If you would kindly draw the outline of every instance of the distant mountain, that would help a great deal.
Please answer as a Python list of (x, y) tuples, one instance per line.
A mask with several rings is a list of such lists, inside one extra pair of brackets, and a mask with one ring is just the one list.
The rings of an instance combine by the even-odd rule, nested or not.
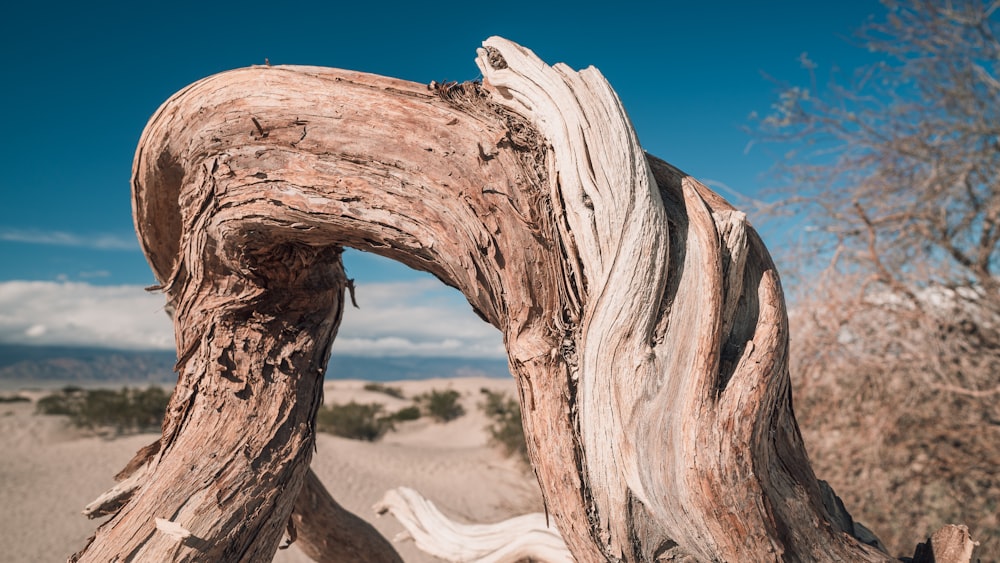
[(109, 382), (136, 384), (165, 383), (174, 383), (173, 366), (177, 358), (172, 351), (139, 351), (57, 346), (35, 346), (0, 344), (0, 381), (34, 382), (40, 384), (79, 384)]
[(359, 379), (379, 381), (425, 379), (435, 377), (459, 377), (472, 376), (511, 377), (506, 359), (482, 359), (470, 358), (405, 356), (397, 357), (370, 357), (341, 355), (334, 353), (331, 358), (328, 365), (327, 379)]
[[(177, 379), (172, 369), (176, 359), (174, 351), (141, 351), (59, 346), (35, 346), (0, 344), (0, 383), (34, 384), (46, 386), (69, 384), (81, 385), (107, 383), (141, 385), (156, 383), (171, 384)], [(506, 360), (440, 357), (365, 357), (334, 354), (329, 363), (327, 379), (363, 379), (377, 381), (469, 376), (509, 377)]]

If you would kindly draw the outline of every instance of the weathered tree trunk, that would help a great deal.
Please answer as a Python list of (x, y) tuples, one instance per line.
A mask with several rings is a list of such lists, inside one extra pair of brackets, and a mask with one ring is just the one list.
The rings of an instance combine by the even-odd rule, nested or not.
[[(763, 245), (742, 214), (695, 180), (642, 151), (620, 102), (598, 71), (547, 66), (520, 46), (493, 37), (479, 53), (483, 84), (421, 85), (370, 75), (313, 67), (254, 67), (209, 77), (179, 92), (159, 109), (142, 135), (133, 170), (134, 212), (143, 248), (175, 312), (180, 378), (157, 451), (139, 456), (144, 476), (120, 496), (121, 508), (79, 556), (80, 561), (135, 560), (234, 561), (267, 560), (277, 547), (307, 472), (325, 362), (340, 318), (346, 281), (339, 258), (343, 245), (374, 252), (426, 271), (463, 292), (479, 315), (502, 331), (518, 388), (530, 454), (549, 512), (576, 561), (647, 561), (684, 554), (704, 561), (883, 561), (889, 558), (832, 524), (794, 422), (788, 385), (786, 316), (778, 277)], [(351, 534), (361, 546), (385, 542), (370, 530)], [(156, 518), (172, 522), (191, 536), (157, 531)], [(302, 512), (293, 523), (299, 537), (311, 533)]]

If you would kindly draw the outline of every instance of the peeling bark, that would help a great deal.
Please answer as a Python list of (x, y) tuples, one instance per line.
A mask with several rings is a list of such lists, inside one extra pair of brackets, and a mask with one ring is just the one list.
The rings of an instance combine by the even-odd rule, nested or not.
[[(421, 85), (371, 75), (313, 67), (254, 67), (211, 76), (177, 93), (156, 112), (143, 134), (133, 168), (133, 204), (141, 244), (175, 312), (180, 377), (156, 452), (146, 452), (141, 483), (129, 483), (125, 503), (78, 556), (79, 560), (257, 561), (270, 558), (289, 522), (318, 559), (351, 561), (350, 550), (389, 545), (370, 528), (352, 527), (353, 547), (338, 547), (310, 517), (351, 520), (308, 475), (322, 376), (341, 315), (347, 281), (339, 256), (344, 246), (377, 253), (433, 274), (465, 295), (478, 314), (502, 331), (519, 392), (528, 448), (549, 514), (577, 562), (697, 559), (707, 561), (887, 561), (888, 556), (856, 540), (829, 517), (794, 420), (787, 374), (787, 321), (778, 276), (766, 250), (745, 216), (697, 181), (642, 150), (618, 98), (597, 70), (547, 66), (524, 48), (494, 37), (478, 52), (484, 83)], [(189, 531), (187, 538), (156, 531), (158, 517)]]

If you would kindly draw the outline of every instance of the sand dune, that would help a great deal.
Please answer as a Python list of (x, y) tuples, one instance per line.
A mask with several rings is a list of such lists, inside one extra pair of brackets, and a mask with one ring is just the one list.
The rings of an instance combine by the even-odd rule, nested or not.
[[(526, 512), (541, 510), (540, 493), (529, 471), (488, 444), (487, 419), (476, 405), (483, 399), (479, 388), (515, 392), (512, 379), (466, 378), (394, 382), (409, 398), (432, 389), (459, 391), (467, 414), (450, 423), (437, 423), (427, 418), (405, 423), (374, 444), (320, 434), (312, 467), (334, 497), (346, 507), (372, 523), (390, 539), (403, 529), (391, 516), (377, 517), (371, 508), (387, 489), (404, 485), (421, 492), (457, 521), (493, 522)], [(64, 418), (35, 415), (30, 403), (0, 404), (0, 504), (6, 508), (0, 512), (0, 562), (62, 561), (81, 546), (99, 523), (82, 517), (80, 509), (115, 483), (112, 478), (139, 448), (158, 438), (151, 434), (112, 439), (86, 436), (68, 426)], [(363, 381), (333, 381), (325, 386), (325, 403), (380, 402), (391, 412), (413, 403), (363, 389)], [(406, 562), (428, 562), (437, 560), (418, 551), (410, 540), (395, 543)], [(310, 562), (296, 547), (279, 551), (274, 560), (281, 563)]]

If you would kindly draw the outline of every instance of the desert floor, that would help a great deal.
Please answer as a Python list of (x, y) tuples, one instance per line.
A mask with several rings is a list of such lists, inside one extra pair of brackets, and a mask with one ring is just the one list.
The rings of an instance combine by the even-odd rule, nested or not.
[[(459, 521), (484, 523), (542, 509), (539, 490), (529, 470), (490, 445), (486, 429), (489, 421), (478, 406), (483, 399), (481, 388), (515, 393), (512, 379), (475, 378), (439, 379), (386, 383), (402, 388), (408, 398), (433, 389), (460, 391), (466, 415), (445, 424), (426, 418), (401, 424), (375, 444), (319, 434), (312, 467), (336, 500), (377, 527), (387, 537), (393, 539), (403, 528), (392, 516), (376, 516), (372, 508), (386, 490), (400, 486), (412, 487), (431, 500), (447, 515)], [(0, 562), (23, 563), (64, 560), (81, 547), (99, 523), (80, 515), (81, 508), (114, 484), (112, 477), (126, 464), (135, 451), (158, 438), (153, 433), (111, 439), (89, 436), (71, 427), (63, 417), (35, 415), (32, 403), (0, 403), (0, 507)], [(413, 403), (363, 389), (364, 381), (328, 381), (325, 387), (325, 403), (381, 402), (391, 411)], [(418, 550), (410, 540), (394, 542), (406, 562), (438, 561)], [(273, 561), (284, 563), (311, 561), (293, 546), (278, 553)]]

